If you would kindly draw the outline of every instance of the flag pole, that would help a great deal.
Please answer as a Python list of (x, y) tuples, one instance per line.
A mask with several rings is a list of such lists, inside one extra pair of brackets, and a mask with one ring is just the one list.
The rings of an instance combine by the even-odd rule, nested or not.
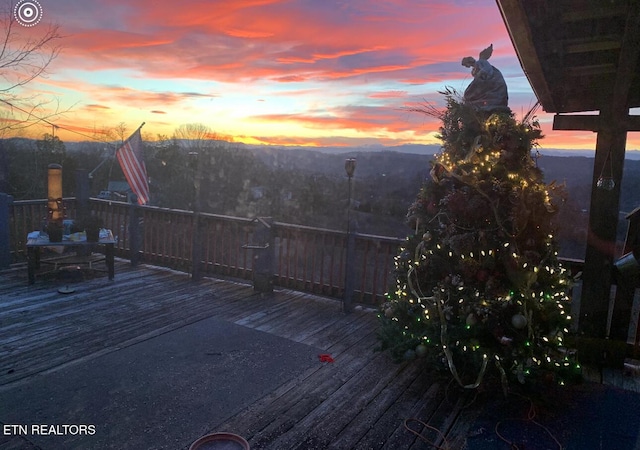
[(142, 122), (142, 124), (133, 132), (132, 132), (126, 140), (122, 141), (122, 143), (120, 146), (116, 147), (116, 152), (134, 136), (137, 132), (141, 130), (141, 129), (145, 124), (147, 122)]
[(134, 135), (139, 131), (140, 131), (143, 126), (144, 126), (146, 122), (142, 122), (142, 124), (132, 133), (131, 134), (129, 138)]

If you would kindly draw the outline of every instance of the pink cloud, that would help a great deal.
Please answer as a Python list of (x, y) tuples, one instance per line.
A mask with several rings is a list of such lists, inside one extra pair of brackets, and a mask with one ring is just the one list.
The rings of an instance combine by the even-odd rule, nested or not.
[(272, 32), (267, 32), (255, 31), (244, 29), (226, 29), (225, 32), (230, 36), (236, 37), (253, 39), (260, 38), (265, 38), (273, 36)]
[[(124, 28), (135, 32), (111, 29), (90, 29), (73, 36), (68, 56), (77, 55), (72, 64), (101, 68), (129, 67), (152, 76), (165, 78), (178, 77), (230, 81), (274, 78), (280, 81), (360, 77), (378, 74), (380, 79), (395, 79), (398, 73), (441, 61), (450, 61), (456, 52), (456, 61), (467, 54), (467, 48), (486, 45), (464, 42), (464, 33), (458, 38), (459, 30), (477, 27), (476, 19), (488, 10), (495, 16), (495, 8), (475, 8), (476, 15), (463, 15), (458, 7), (430, 2), (427, 8), (422, 2), (393, 1), (381, 6), (371, 2), (350, 4), (332, 2), (230, 1), (209, 2), (188, 0), (178, 5), (147, 1), (127, 3), (129, 14), (123, 21), (134, 26)], [(503, 30), (494, 27), (496, 34), (505, 34)], [(394, 55), (395, 61), (389, 61), (389, 55)]]

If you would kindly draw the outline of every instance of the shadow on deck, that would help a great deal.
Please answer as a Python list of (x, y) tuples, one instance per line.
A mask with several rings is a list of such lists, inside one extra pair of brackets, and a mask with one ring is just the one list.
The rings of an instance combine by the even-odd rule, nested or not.
[[(0, 273), (0, 423), (0, 449), (185, 449), (202, 434), (218, 431), (234, 432), (248, 439), (252, 449), (506, 449), (510, 446), (496, 434), (497, 426), (515, 418), (527, 419), (527, 401), (506, 401), (481, 393), (463, 392), (418, 361), (395, 364), (386, 353), (375, 352), (377, 320), (375, 311), (361, 307), (351, 314), (342, 314), (339, 301), (282, 289), (267, 297), (256, 293), (250, 285), (227, 280), (205, 279), (193, 283), (186, 274), (149, 266), (130, 267), (126, 261), (116, 261), (116, 280), (110, 283), (105, 276), (89, 276), (70, 285), (76, 292), (63, 295), (57, 291), (68, 284), (51, 278), (28, 287), (25, 266)], [(510, 439), (507, 427), (499, 429), (508, 441), (529, 442), (527, 448), (558, 448), (549, 435), (568, 448), (638, 448), (638, 411), (624, 409), (624, 404), (639, 406), (637, 394), (586, 382), (572, 390), (555, 393), (565, 399), (571, 417), (555, 409), (542, 410), (536, 419), (550, 430), (527, 428), (532, 422), (527, 420)], [(596, 447), (596, 438), (610, 437), (613, 428), (615, 446)], [(59, 428), (64, 424), (93, 426), (94, 433), (80, 432), (80, 428)], [(627, 412), (626, 420), (610, 419), (609, 414)], [(571, 433), (583, 433), (590, 440), (576, 441)], [(59, 426), (52, 429), (31, 428), (36, 424)]]

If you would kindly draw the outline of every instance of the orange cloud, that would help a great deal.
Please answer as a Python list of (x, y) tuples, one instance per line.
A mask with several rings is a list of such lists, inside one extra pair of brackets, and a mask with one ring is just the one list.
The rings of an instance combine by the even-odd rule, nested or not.
[(371, 98), (378, 98), (382, 99), (393, 98), (403, 98), (407, 96), (409, 92), (405, 91), (386, 91), (384, 92), (376, 92), (369, 94), (370, 99)]
[(93, 104), (89, 104), (84, 106), (84, 109), (89, 111), (96, 110), (110, 110), (111, 108), (107, 106), (103, 105)]
[(352, 147), (381, 146), (394, 146), (414, 143), (414, 140), (403, 140), (383, 138), (358, 138), (337, 135), (335, 136), (309, 137), (281, 136), (238, 136), (238, 141), (251, 143), (277, 146), (310, 147), (343, 147), (346, 149)]
[(106, 128), (100, 128), (78, 125), (68, 123), (64, 122), (60, 122), (58, 125), (59, 129), (83, 134), (86, 137), (95, 137), (106, 136), (109, 134), (109, 130)]
[(349, 129), (361, 132), (378, 133), (384, 131), (392, 133), (398, 133), (413, 131), (416, 136), (425, 136), (432, 132), (425, 124), (432, 124), (437, 127), (437, 120), (429, 116), (421, 117), (421, 125), (417, 126), (408, 116), (415, 115), (406, 109), (392, 109), (384, 107), (345, 107), (334, 109), (325, 113), (291, 114), (269, 114), (253, 116), (255, 120), (278, 123), (288, 122), (298, 124), (313, 130), (327, 130)]

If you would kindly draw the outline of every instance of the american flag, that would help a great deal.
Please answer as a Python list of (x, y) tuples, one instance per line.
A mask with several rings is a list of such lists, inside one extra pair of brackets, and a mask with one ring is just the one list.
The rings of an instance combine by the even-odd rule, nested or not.
[(146, 204), (149, 200), (149, 191), (147, 174), (143, 154), (143, 145), (140, 132), (140, 127), (123, 143), (116, 153), (117, 158), (128, 183), (138, 198), (138, 203), (142, 205)]

